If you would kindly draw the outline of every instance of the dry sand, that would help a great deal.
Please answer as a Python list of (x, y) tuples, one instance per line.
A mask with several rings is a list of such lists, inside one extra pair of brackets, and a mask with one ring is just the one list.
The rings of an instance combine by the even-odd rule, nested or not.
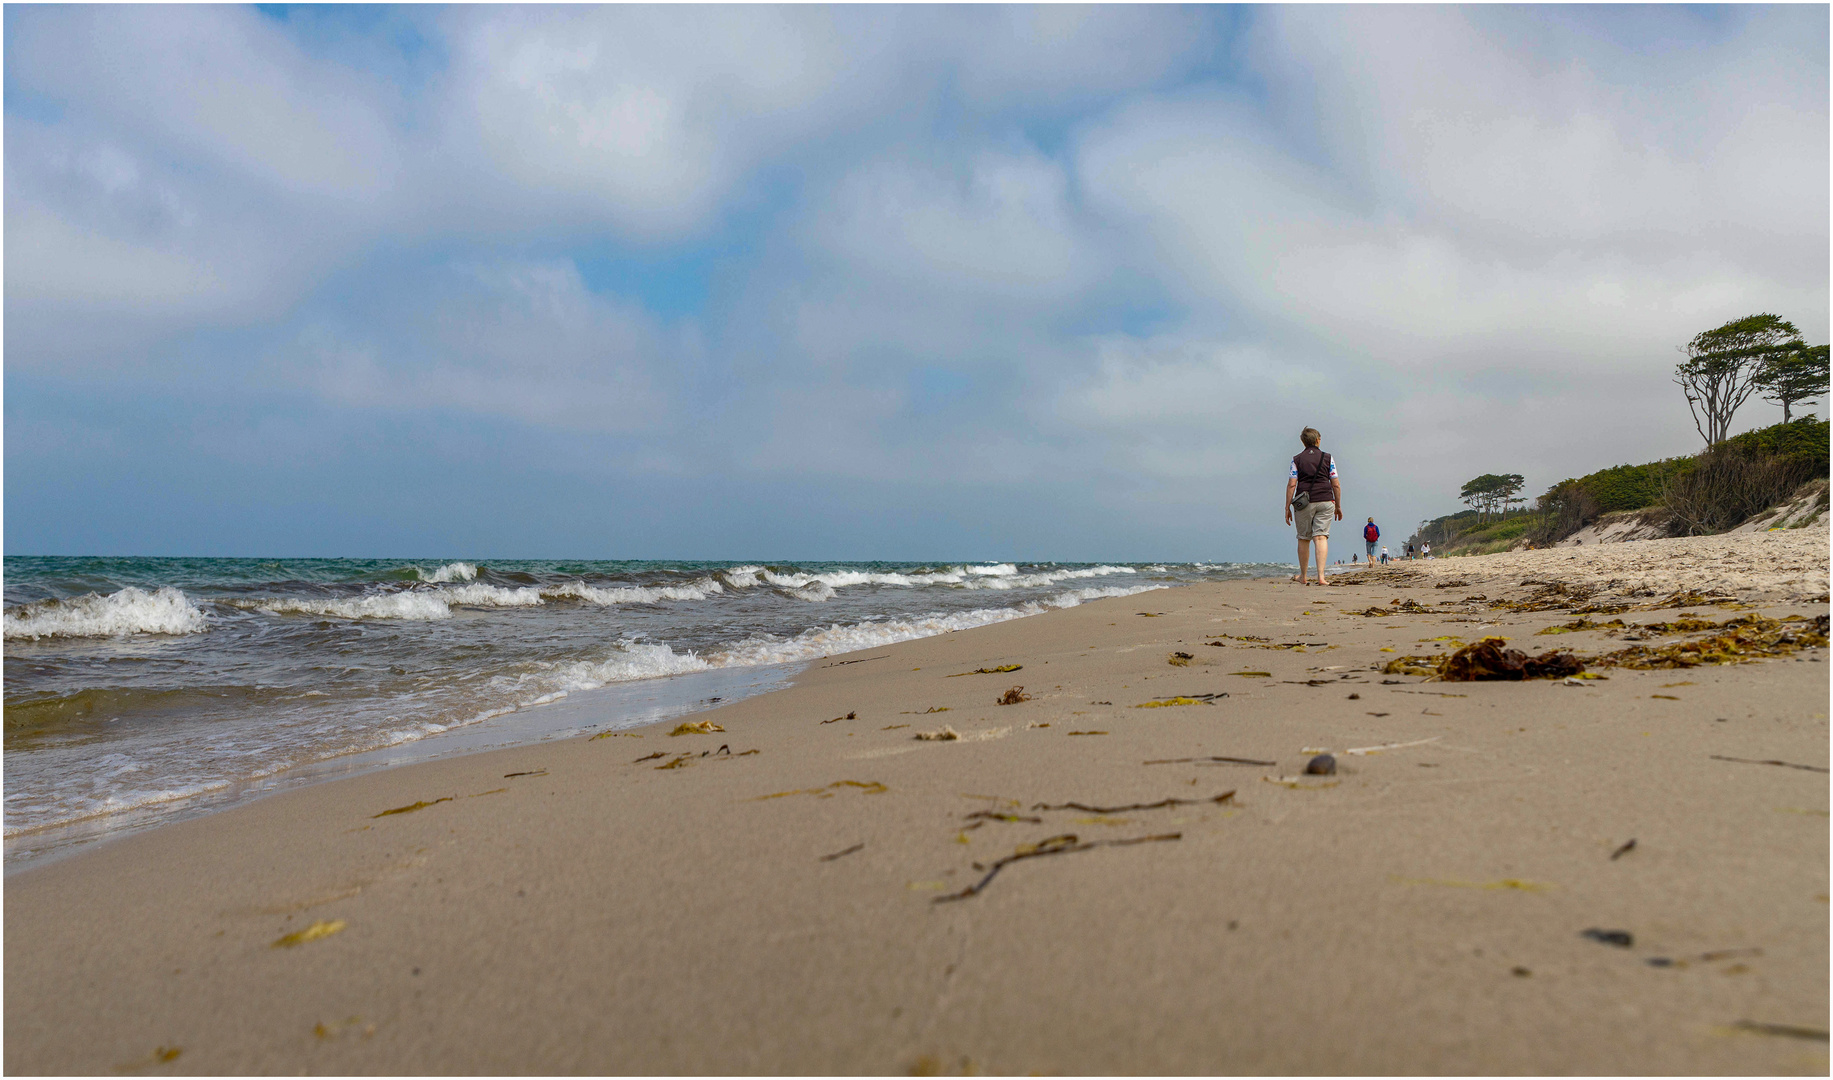
[[(1441, 561), (1351, 575), (1329, 590), (1261, 580), (1146, 594), (815, 663), (792, 688), (701, 715), (726, 731), (673, 737), (663, 728), (437, 761), (316, 786), (111, 843), (6, 880), (5, 1065), (10, 1073), (736, 1072), (1825, 1073), (1828, 1068), (1828, 671), (1823, 648), (1760, 663), (1677, 671), (1614, 671), (1592, 683), (1428, 683), (1375, 671), (1386, 660), (1490, 633), (1590, 652), (1621, 646), (1596, 632), (1529, 638), (1571, 613), (1494, 610), (1463, 595), (1525, 596), (1550, 580), (1595, 582), (1647, 606), (1682, 588), (1734, 591), (1772, 615), (1825, 615), (1827, 532), (1773, 534)], [(978, 895), (937, 903), (983, 878), (980, 866), (1068, 834), (1075, 850), (1009, 863)], [(1318, 747), (1338, 752), (1338, 776), (1299, 775)], [(1352, 615), (1399, 598), (1433, 608), (1426, 614)], [(1150, 700), (1225, 693), (1213, 703), (1139, 709)], [(1590, 928), (1631, 933), (1629, 948), (1581, 937)], [(1672, 619), (1677, 609), (1647, 608), (1626, 621)], [(917, 741), (947, 723), (961, 740)], [(993, 704), (1017, 684), (1032, 700)]]

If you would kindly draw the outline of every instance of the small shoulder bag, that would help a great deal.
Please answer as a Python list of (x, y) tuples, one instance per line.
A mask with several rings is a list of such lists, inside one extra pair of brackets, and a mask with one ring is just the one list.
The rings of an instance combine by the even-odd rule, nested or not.
[[(1309, 492), (1304, 486), (1307, 482), (1307, 477), (1301, 474), (1299, 478), (1299, 489), (1291, 502), (1291, 506), (1294, 512), (1302, 512), (1310, 505), (1311, 499)], [(1320, 452), (1319, 464), (1322, 468), (1323, 463), (1329, 460), (1327, 455)], [(1314, 472), (1309, 479), (1314, 482), (1320, 474)]]

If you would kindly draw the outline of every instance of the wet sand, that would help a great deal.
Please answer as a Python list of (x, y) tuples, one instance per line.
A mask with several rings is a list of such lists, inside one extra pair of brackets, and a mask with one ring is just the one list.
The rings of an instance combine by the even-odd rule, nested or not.
[[(1623, 630), (1532, 636), (1576, 617), (1571, 609), (1497, 610), (1488, 601), (1541, 595), (1559, 575), (1624, 605), (1623, 621), (1826, 614), (1826, 530), (1809, 530), (1820, 552), (1770, 578), (1709, 581), (1727, 538), (1677, 542), (1629, 576), (1560, 550), (1561, 567), (1459, 559), (1341, 574), (1334, 589), (1256, 580), (1149, 593), (817, 662), (789, 689), (695, 716), (726, 730), (671, 737), (672, 725), (436, 761), (311, 787), (118, 841), (6, 879), (6, 1069), (15, 1073), (963, 1073), (1826, 1073), (1828, 1066), (1828, 669), (1823, 648), (1756, 663), (1677, 670), (1603, 669), (1603, 681), (1449, 684), (1379, 672), (1395, 656), (1436, 654), (1491, 633), (1528, 648), (1619, 649)], [(1307, 758), (1327, 747), (1341, 763), (1336, 776), (1304, 776)], [(1745, 608), (1701, 603), (1702, 585), (1733, 585)], [(1690, 607), (1661, 607), (1667, 586), (1695, 589)], [(1627, 931), (1627, 947), (1582, 933)], [(919, 741), (947, 724), (960, 739)], [(1030, 700), (994, 704), (1016, 685)]]

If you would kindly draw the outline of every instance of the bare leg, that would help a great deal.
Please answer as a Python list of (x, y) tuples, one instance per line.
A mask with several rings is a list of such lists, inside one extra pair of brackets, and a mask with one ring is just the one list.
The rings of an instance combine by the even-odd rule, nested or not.
[(1299, 540), (1297, 546), (1298, 575), (1292, 579), (1301, 584), (1305, 583), (1307, 568), (1311, 545), (1311, 540)]
[(1325, 569), (1327, 565), (1328, 551), (1328, 536), (1320, 536), (1315, 538), (1316, 550), (1317, 580), (1319, 584), (1328, 584), (1325, 575)]

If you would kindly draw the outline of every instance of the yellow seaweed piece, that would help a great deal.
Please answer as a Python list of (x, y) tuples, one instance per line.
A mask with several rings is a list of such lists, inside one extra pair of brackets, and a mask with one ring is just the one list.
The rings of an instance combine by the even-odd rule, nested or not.
[(1007, 664), (990, 668), (982, 667), (970, 672), (957, 673), (946, 677), (960, 677), (973, 674), (986, 674), (1003, 673), (1021, 670), (1023, 665), (1017, 664)]
[(412, 812), (448, 801), (452, 801), (452, 797), (443, 797), (430, 801), (417, 801), (408, 805), (386, 810), (372, 816), (373, 818), (408, 813)]
[[(1133, 706), (1133, 708), (1147, 708), (1196, 705), (1204, 704), (1202, 700), (1180, 696), (1167, 699), (1152, 701)], [(1236, 673), (1240, 674), (1254, 674), (1252, 673)]]
[(344, 919), (316, 921), (302, 930), (282, 936), (271, 944), (270, 948), (290, 948), (339, 933), (347, 927), (347, 923)]
[(1680, 698), (1672, 695), (1652, 694), (1650, 698), (1657, 699), (1676, 701), (1682, 700)]
[(684, 755), (678, 756), (672, 761), (653, 767), (659, 770), (669, 770), (690, 767), (693, 759)]
[(751, 801), (760, 801), (802, 794), (813, 795), (819, 797), (832, 797), (832, 789), (848, 787), (860, 789), (865, 794), (876, 794), (888, 792), (889, 788), (881, 782), (863, 782), (851, 780), (843, 780), (832, 783), (825, 788), (797, 789), (768, 794), (756, 798)]
[(709, 734), (715, 732), (723, 732), (727, 729), (708, 720), (697, 722), (684, 722), (668, 734), (672, 736), (677, 736), (695, 734)]
[(1674, 688), (1684, 686), (1697, 685), (1691, 681), (1682, 681), (1668, 684), (1662, 684), (1662, 688)]
[(1240, 671), (1229, 674), (1245, 677), (1257, 677), (1270, 678), (1272, 673), (1264, 671)]
[(595, 741), (601, 739), (613, 737), (626, 737), (643, 738), (641, 734), (626, 732), (608, 731), (591, 736), (587, 741)]

